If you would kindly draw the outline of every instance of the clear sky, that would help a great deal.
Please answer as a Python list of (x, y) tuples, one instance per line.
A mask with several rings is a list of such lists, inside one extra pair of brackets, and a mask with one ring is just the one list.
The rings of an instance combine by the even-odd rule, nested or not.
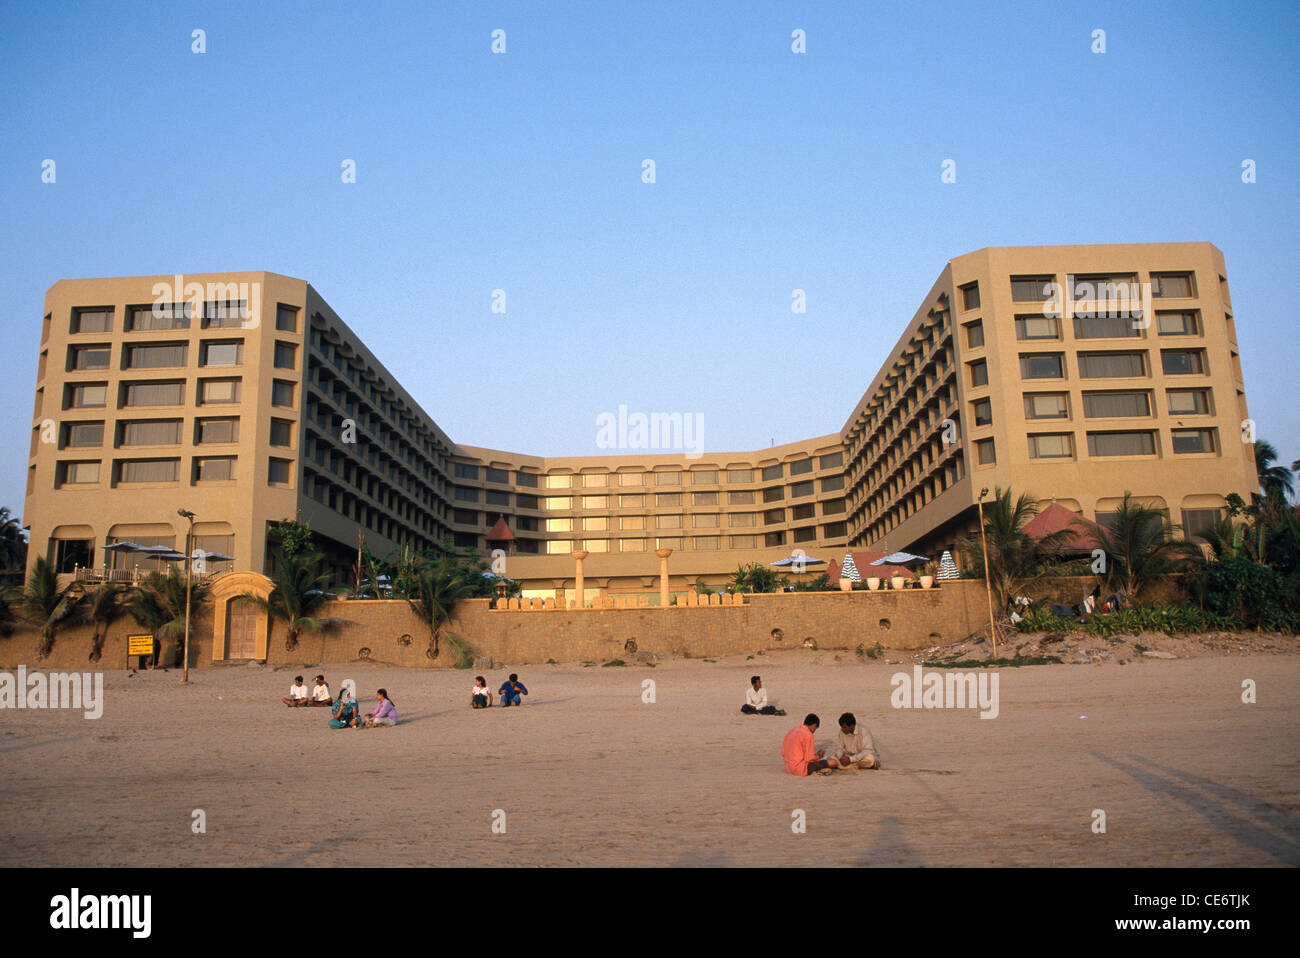
[[(0, 381), (0, 503), (21, 512), (43, 294), (59, 278), (265, 269), (309, 280), (454, 441), (533, 454), (595, 454), (597, 415), (618, 410), (701, 413), (706, 449), (753, 449), (837, 431), (949, 258), (989, 245), (1211, 241), (1226, 253), (1251, 414), (1287, 464), (1300, 456), (1297, 415), (1298, 139), (1300, 5), (1293, 3), (1036, 3), (694, 2), (16, 3), (0, 13), (0, 215), (3, 225), (0, 310), (10, 369)], [(807, 314), (790, 312), (793, 289), (806, 290)], [(492, 290), (506, 291), (506, 315), (491, 313)], [(1242, 161), (1255, 160), (1258, 182), (1242, 183)], [(806, 31), (806, 54), (791, 52), (793, 30)], [(356, 161), (356, 184), (341, 182), (343, 160)], [(943, 160), (956, 161), (956, 183), (941, 183)], [(56, 183), (41, 182), (44, 159), (56, 160)], [(206, 31), (206, 54), (192, 53), (193, 30)], [(494, 29), (505, 30), (506, 53), (491, 52)], [(656, 183), (641, 182), (645, 158), (655, 160)], [(1092, 53), (1094, 29), (1105, 30), (1106, 53)]]

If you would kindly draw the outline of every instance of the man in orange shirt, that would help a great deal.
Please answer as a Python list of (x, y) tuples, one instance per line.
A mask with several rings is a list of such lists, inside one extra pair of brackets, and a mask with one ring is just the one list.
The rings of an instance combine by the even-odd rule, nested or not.
[(804, 776), (817, 772), (828, 774), (839, 765), (834, 759), (823, 760), (824, 750), (815, 751), (814, 734), (821, 723), (817, 714), (809, 713), (802, 724), (791, 731), (783, 739), (782, 754), (786, 768), (791, 775)]

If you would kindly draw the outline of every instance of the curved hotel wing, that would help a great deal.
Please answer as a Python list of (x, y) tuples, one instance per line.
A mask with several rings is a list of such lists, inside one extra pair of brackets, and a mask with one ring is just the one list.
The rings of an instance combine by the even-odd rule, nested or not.
[[(1252, 448), (1243, 440), (1246, 401), (1223, 255), (1209, 243), (989, 248), (953, 259), (943, 271), (840, 432), (758, 451), (548, 458), (453, 443), (307, 282), (267, 272), (63, 280), (45, 298), (25, 507), (34, 555), (48, 553), (62, 571), (135, 565), (140, 558), (103, 549), (114, 541), (184, 548), (187, 523), (176, 510), (192, 510), (197, 548), (235, 557), (213, 568), (266, 569), (268, 528), (295, 515), (308, 522), (344, 580), (362, 534), (371, 552), (381, 556), (403, 544), (506, 551), (507, 573), (538, 593), (574, 587), (574, 551), (583, 551), (588, 592), (657, 594), (661, 550), (670, 550), (673, 590), (727, 581), (741, 563), (773, 561), (794, 552), (836, 560), (851, 546), (936, 554), (972, 527), (979, 490), (1012, 487), (1094, 518), (1111, 511), (1127, 490), (1164, 509), (1192, 533), (1221, 516), (1228, 492), (1248, 497), (1258, 487)], [(513, 540), (487, 540), (502, 517)]]

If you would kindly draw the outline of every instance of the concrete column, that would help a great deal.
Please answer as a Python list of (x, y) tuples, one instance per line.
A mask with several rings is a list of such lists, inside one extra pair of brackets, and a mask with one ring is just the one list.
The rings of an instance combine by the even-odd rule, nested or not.
[(660, 570), (660, 601), (661, 607), (665, 608), (669, 607), (668, 559), (672, 552), (672, 549), (658, 549), (655, 554), (660, 557), (661, 561)]
[(576, 607), (579, 609), (585, 608), (584, 596), (585, 590), (585, 584), (583, 568), (583, 561), (588, 555), (587, 551), (580, 550), (571, 552), (571, 556), (575, 561), (575, 579)]

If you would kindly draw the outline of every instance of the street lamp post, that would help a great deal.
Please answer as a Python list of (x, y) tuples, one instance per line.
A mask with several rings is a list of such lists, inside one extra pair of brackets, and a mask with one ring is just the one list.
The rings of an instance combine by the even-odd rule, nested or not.
[(181, 507), (177, 513), (188, 520), (189, 524), (186, 537), (186, 596), (185, 627), (183, 651), (183, 673), (182, 684), (188, 683), (189, 646), (191, 606), (192, 540), (193, 524), (196, 517), (194, 513)]
[(982, 508), (982, 501), (989, 491), (985, 486), (980, 491), (977, 503), (985, 575), (986, 593), (988, 605), (990, 629), (990, 637), (994, 659), (997, 659), (997, 637), (994, 619), (988, 556)]

